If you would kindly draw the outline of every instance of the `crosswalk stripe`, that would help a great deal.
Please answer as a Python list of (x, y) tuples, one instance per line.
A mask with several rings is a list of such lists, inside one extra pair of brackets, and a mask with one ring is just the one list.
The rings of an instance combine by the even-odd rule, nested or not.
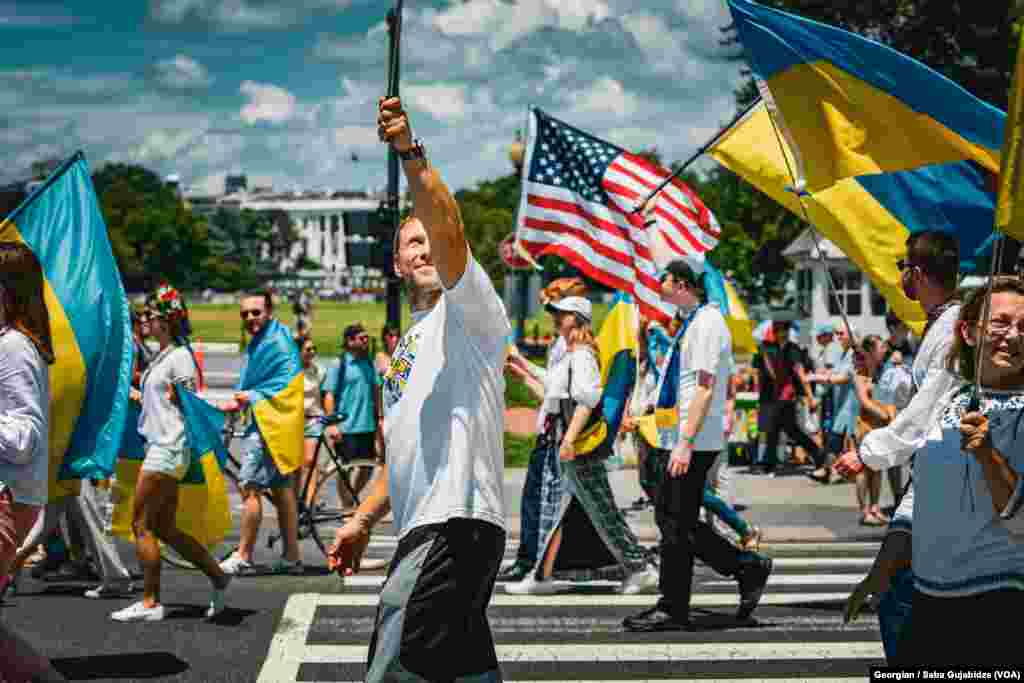
[[(854, 585), (860, 582), (866, 574), (772, 574), (768, 579), (768, 585), (786, 586), (805, 585)], [(701, 586), (713, 587), (724, 586), (736, 586), (735, 579), (727, 580), (713, 580), (701, 582)]]
[[(884, 657), (881, 642), (855, 642), (837, 643), (795, 643), (791, 642), (769, 643), (752, 642), (738, 643), (693, 643), (683, 642), (663, 643), (657, 642), (641, 644), (620, 643), (611, 648), (606, 644), (533, 644), (495, 645), (499, 661), (556, 661), (561, 663), (578, 662), (619, 662), (633, 660), (683, 662), (699, 661), (748, 660), (836, 659), (839, 652), (843, 658), (868, 659)], [(302, 663), (365, 663), (367, 654), (367, 645), (306, 645)]]
[[(606, 600), (604, 604), (624, 606), (651, 607), (654, 595), (622, 595), (612, 592), (596, 594), (563, 593), (552, 595), (511, 595), (496, 591), (490, 603), (491, 606), (526, 607), (568, 607), (591, 606), (595, 604), (595, 598)], [(760, 601), (760, 605), (797, 605), (827, 602), (845, 602), (850, 592), (826, 592), (806, 593), (765, 593)], [(377, 593), (341, 593), (337, 594), (326, 594), (318, 596), (320, 600), (319, 604), (352, 607), (375, 607), (380, 599)], [(694, 593), (691, 599), (692, 607), (734, 607), (739, 605), (739, 594), (708, 594)], [(357, 578), (384, 578), (380, 577), (348, 577), (347, 581)]]
[(803, 569), (837, 567), (861, 567), (869, 570), (875, 560), (872, 558), (839, 557), (819, 558), (803, 558), (784, 557), (773, 559), (774, 569)]

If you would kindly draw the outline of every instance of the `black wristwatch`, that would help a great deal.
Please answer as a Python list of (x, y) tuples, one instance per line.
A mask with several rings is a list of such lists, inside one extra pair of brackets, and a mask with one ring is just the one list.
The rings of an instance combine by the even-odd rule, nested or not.
[(426, 154), (425, 149), (422, 143), (419, 139), (414, 139), (411, 147), (404, 151), (399, 151), (397, 152), (399, 156), (403, 161), (407, 161), (425, 159)]

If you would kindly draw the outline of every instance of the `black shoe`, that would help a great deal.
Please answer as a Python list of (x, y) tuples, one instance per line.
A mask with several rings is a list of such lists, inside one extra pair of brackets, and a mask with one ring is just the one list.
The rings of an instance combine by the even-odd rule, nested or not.
[(770, 558), (766, 558), (758, 555), (752, 561), (741, 568), (736, 577), (739, 585), (740, 601), (736, 616), (738, 620), (747, 620), (759, 604), (772, 569), (773, 562)]
[(518, 561), (504, 571), (498, 574), (498, 580), (512, 582), (519, 582), (526, 578), (527, 575), (530, 571), (530, 567), (526, 564)]
[(628, 617), (623, 620), (623, 627), (629, 631), (642, 632), (674, 631), (689, 630), (691, 626), (689, 620), (685, 618), (679, 618), (656, 606), (636, 615)]

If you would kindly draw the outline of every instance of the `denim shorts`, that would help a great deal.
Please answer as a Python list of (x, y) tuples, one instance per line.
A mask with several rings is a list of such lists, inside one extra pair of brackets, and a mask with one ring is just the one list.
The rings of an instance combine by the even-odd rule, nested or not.
[(145, 455), (141, 470), (147, 472), (153, 472), (169, 476), (180, 482), (185, 476), (191, 463), (191, 456), (188, 448), (176, 449), (171, 449), (150, 444), (146, 448)]
[(309, 439), (319, 439), (324, 429), (320, 416), (306, 418), (304, 429), (304, 438)]
[(243, 488), (270, 489), (283, 488), (291, 485), (291, 476), (282, 475), (272, 458), (260, 433), (256, 430), (242, 438), (243, 456), (239, 476), (239, 480)]

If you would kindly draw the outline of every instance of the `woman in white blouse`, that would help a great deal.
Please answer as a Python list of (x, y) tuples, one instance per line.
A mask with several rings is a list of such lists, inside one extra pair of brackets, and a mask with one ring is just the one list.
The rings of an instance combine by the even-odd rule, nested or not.
[[(46, 501), (48, 485), (49, 385), (49, 366), (55, 362), (48, 312), (44, 302), (43, 274), (38, 260), (24, 244), (13, 242), (0, 242), (0, 576), (8, 577), (17, 551), (28, 534)], [(63, 677), (25, 641), (0, 622), (0, 680), (18, 680), (63, 681)]]
[[(600, 366), (591, 325), (592, 311), (590, 302), (582, 297), (567, 297), (547, 306), (555, 318), (556, 328), (566, 344), (566, 353), (547, 373), (542, 387), (521, 364), (513, 360), (510, 369), (523, 378), (532, 389), (543, 396), (541, 412), (546, 425), (537, 445), (546, 451), (545, 467), (561, 467), (563, 478), (562, 492), (550, 491), (542, 497), (538, 542), (538, 561), (523, 580), (506, 586), (506, 592), (517, 594), (549, 594), (556, 591), (552, 576), (557, 568), (590, 570), (611, 567), (623, 580), (619, 591), (629, 595), (657, 585), (658, 576), (614, 500), (603, 459), (611, 451), (601, 448), (589, 453), (577, 453), (577, 440), (584, 432), (593, 411), (599, 409), (602, 392)], [(572, 545), (562, 552), (567, 537)]]
[(113, 620), (124, 622), (163, 620), (165, 612), (160, 596), (160, 542), (168, 544), (183, 557), (201, 569), (214, 586), (206, 616), (212, 618), (223, 612), (225, 592), (230, 580), (203, 545), (177, 528), (176, 517), (179, 484), (190, 469), (192, 454), (186, 442), (184, 420), (174, 385), (179, 384), (194, 390), (197, 383), (197, 364), (189, 349), (181, 345), (187, 324), (187, 315), (179, 292), (167, 285), (162, 285), (146, 302), (151, 317), (150, 328), (152, 338), (158, 342), (159, 350), (141, 377), (141, 391), (132, 388), (130, 397), (143, 405), (137, 429), (146, 442), (145, 455), (136, 488), (132, 523), (139, 561), (143, 568), (144, 586), (143, 599), (110, 615)]

